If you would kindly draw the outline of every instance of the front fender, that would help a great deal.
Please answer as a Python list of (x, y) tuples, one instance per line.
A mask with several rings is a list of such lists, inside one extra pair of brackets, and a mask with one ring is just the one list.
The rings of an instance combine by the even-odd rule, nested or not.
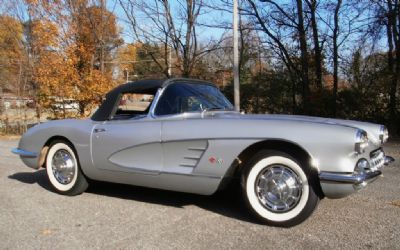
[(90, 138), (93, 125), (91, 120), (74, 120), (64, 120), (52, 121), (36, 125), (28, 130), (21, 138), (18, 145), (18, 149), (34, 153), (38, 157), (27, 157), (21, 156), (21, 160), (29, 167), (36, 169), (40, 168), (39, 162), (43, 162), (44, 158), (40, 159), (40, 155), (43, 155), (42, 149), (50, 142), (52, 138), (65, 138), (72, 143), (77, 153), (83, 172), (86, 167), (91, 167)]

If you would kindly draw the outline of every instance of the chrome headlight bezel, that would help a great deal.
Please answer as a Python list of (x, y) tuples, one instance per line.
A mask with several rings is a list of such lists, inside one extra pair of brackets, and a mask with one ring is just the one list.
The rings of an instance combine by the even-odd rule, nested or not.
[(387, 126), (381, 125), (379, 135), (380, 142), (383, 144), (384, 143), (388, 140), (389, 137), (389, 133), (387, 128), (385, 127)]
[(368, 147), (369, 143), (368, 137), (366, 132), (363, 130), (359, 130), (361, 129), (357, 130), (355, 138), (355, 151), (360, 154), (365, 152), (365, 149)]
[(354, 174), (359, 175), (365, 175), (370, 168), (370, 166), (369, 162), (365, 158), (361, 158), (357, 163), (354, 169)]

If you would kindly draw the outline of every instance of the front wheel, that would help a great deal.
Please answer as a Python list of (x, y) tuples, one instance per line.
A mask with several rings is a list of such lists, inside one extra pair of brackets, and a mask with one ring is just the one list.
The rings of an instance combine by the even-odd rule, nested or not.
[(79, 166), (79, 162), (75, 152), (72, 146), (68, 142), (58, 140), (51, 143), (46, 158), (46, 170), (48, 178), (53, 187), (58, 193), (68, 195), (76, 195), (80, 194), (86, 190), (88, 186), (88, 183), (85, 177), (81, 171)]
[(315, 209), (319, 201), (319, 197), (316, 193), (316, 188), (311, 169), (307, 166), (303, 166), (290, 156), (282, 152), (274, 151), (261, 151), (254, 156), (249, 162), (246, 167), (242, 177), (242, 187), (245, 200), (248, 206), (253, 213), (264, 222), (270, 225), (287, 227), (296, 225), (300, 223), (310, 216)]

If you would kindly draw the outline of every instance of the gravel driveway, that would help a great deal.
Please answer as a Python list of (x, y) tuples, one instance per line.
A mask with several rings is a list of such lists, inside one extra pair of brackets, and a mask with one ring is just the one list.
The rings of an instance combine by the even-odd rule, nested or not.
[(361, 249), (374, 248), (400, 249), (400, 143), (390, 143), (385, 148), (388, 154), (394, 156), (396, 160), (395, 164), (384, 169), (384, 176), (360, 192), (347, 198), (336, 200), (323, 199), (313, 216), (301, 225), (289, 229), (275, 228), (259, 224), (247, 215), (233, 188), (209, 197), (114, 184), (94, 183), (87, 192), (75, 197), (66, 197), (52, 192), (44, 170), (35, 171), (25, 167), (18, 157), (10, 153), (10, 149), (18, 144), (16, 140), (0, 140), (0, 249), (54, 249), (80, 249), (84, 248), (119, 249), (218, 249), (222, 248), (249, 249), (289, 249), (356, 248)]

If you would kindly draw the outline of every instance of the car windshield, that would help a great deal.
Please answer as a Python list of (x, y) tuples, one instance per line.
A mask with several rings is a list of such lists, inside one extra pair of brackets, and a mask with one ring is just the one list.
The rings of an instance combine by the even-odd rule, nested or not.
[(158, 103), (155, 114), (158, 115), (162, 115), (177, 114), (187, 112), (201, 112), (211, 110), (233, 110), (233, 106), (219, 90), (219, 89), (214, 86), (206, 84), (178, 83), (174, 83), (167, 87), (161, 97)]

